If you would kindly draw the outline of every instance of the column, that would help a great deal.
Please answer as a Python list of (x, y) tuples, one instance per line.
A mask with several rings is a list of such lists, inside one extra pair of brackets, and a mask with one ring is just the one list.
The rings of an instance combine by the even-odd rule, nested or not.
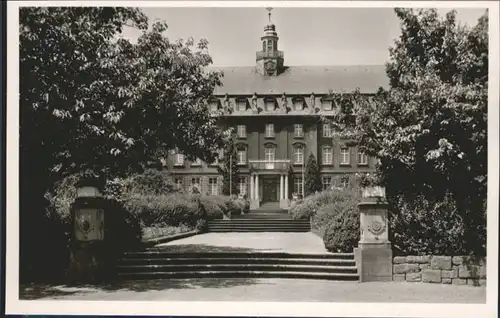
[(254, 191), (255, 195), (254, 197), (255, 199), (260, 201), (259, 198), (259, 176), (257, 173), (255, 176), (255, 189)]
[(288, 175), (283, 176), (285, 177), (284, 184), (285, 192), (284, 190), (285, 194), (284, 192), (285, 196), (285, 199), (289, 199), (288, 186)]
[(252, 175), (250, 175), (250, 198), (251, 200), (254, 199), (254, 189), (255, 191), (254, 182), (254, 176)]
[(284, 182), (284, 176), (282, 175), (280, 175), (280, 181), (279, 196), (280, 200), (283, 200), (284, 198), (284, 188), (283, 190)]

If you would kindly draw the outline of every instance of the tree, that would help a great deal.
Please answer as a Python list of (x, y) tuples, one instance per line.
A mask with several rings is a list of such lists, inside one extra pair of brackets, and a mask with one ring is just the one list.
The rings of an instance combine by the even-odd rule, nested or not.
[[(214, 118), (209, 115), (207, 104), (215, 86), (220, 84), (220, 73), (204, 71), (204, 67), (212, 63), (207, 50), (207, 41), (201, 40), (196, 47), (192, 39), (173, 43), (164, 35), (167, 28), (165, 22), (157, 22), (150, 26), (146, 17), (139, 9), (114, 7), (25, 7), (20, 10), (20, 200), (22, 245), (30, 239), (36, 245), (44, 234), (34, 235), (33, 229), (42, 231), (41, 221), (44, 217), (45, 193), (52, 188), (54, 182), (76, 172), (90, 170), (107, 179), (141, 171), (148, 163), (166, 155), (172, 149), (179, 149), (190, 159), (195, 157), (208, 161), (213, 160), (217, 149), (225, 143)], [(136, 44), (119, 36), (125, 24), (137, 28), (143, 32)]]
[[(393, 212), (394, 238), (396, 247), (406, 248), (412, 244), (412, 252), (434, 252), (440, 248), (432, 247), (431, 241), (453, 241), (453, 253), (475, 252), (484, 253), (485, 234), (487, 145), (486, 135), (488, 74), (488, 18), (486, 13), (473, 28), (457, 24), (454, 10), (441, 19), (436, 10), (395, 9), (396, 14), (401, 21), (401, 35), (390, 50), (390, 59), (386, 66), (390, 86), (388, 90), (380, 89), (374, 97), (362, 96), (358, 91), (337, 96), (337, 101), (343, 110), (336, 118), (338, 135), (354, 141), (366, 154), (379, 158), (377, 177), (373, 181), (386, 187), (388, 199), (395, 208)], [(408, 210), (407, 203), (426, 201), (419, 209), (435, 210), (435, 214), (419, 213), (414, 205)], [(440, 222), (445, 231), (435, 231), (432, 226), (422, 226), (427, 222), (433, 223)], [(416, 227), (419, 223), (422, 227), (415, 230), (413, 238), (404, 233), (406, 227)], [(448, 240), (450, 235), (455, 235), (454, 240)]]
[(304, 196), (307, 196), (313, 194), (317, 191), (322, 191), (322, 184), (320, 171), (314, 155), (311, 153), (309, 157), (306, 165), (304, 185)]
[[(225, 195), (230, 195), (231, 192), (234, 195), (238, 194), (238, 186), (239, 168), (237, 164), (237, 160), (235, 148), (233, 141), (227, 143), (224, 149), (224, 157), (218, 169), (219, 173), (222, 174), (223, 178), (222, 193)], [(229, 190), (231, 186), (231, 191)]]

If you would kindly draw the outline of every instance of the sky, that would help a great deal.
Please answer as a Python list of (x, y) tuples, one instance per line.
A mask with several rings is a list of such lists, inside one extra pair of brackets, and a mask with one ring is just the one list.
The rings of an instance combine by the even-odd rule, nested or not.
[[(325, 65), (383, 65), (388, 59), (388, 49), (400, 32), (399, 21), (392, 8), (280, 8), (272, 9), (272, 19), (279, 37), (278, 49), (284, 52), (285, 64), (290, 66)], [(268, 12), (263, 8), (168, 8), (164, 7), (158, 8), (146, 7), (142, 9), (152, 22), (157, 19), (166, 21), (169, 27), (166, 35), (172, 40), (193, 37), (196, 42), (203, 37), (209, 41), (209, 52), (213, 59), (213, 66), (255, 66), (255, 52), (260, 50), (264, 26), (268, 23)], [(456, 10), (459, 22), (474, 25), (479, 17), (486, 11), (482, 8), (461, 8)], [(135, 29), (127, 28), (122, 35), (134, 41), (141, 34)], [(441, 8), (437, 10), (443, 15), (452, 9)]]

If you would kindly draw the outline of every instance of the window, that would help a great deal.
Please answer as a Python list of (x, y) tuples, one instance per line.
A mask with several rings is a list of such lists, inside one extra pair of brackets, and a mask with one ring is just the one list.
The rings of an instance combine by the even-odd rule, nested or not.
[(240, 99), (236, 100), (236, 110), (239, 111), (245, 111), (246, 109), (246, 100), (244, 99)]
[(349, 148), (342, 148), (341, 151), (341, 160), (340, 164), (345, 165), (351, 164), (350, 163), (350, 155)]
[(174, 182), (178, 188), (182, 188), (182, 183), (183, 185), (182, 178), (176, 178), (175, 177)]
[(267, 124), (266, 127), (266, 137), (273, 137), (275, 136), (274, 129), (274, 124)]
[(333, 157), (332, 148), (330, 147), (324, 147), (322, 153), (322, 163), (325, 164), (329, 165), (333, 163)]
[(323, 137), (332, 137), (332, 132), (331, 125), (329, 124), (323, 124)]
[(218, 101), (211, 101), (210, 103), (210, 107), (211, 111), (217, 111), (218, 109)]
[(209, 194), (214, 195), (218, 195), (218, 182), (217, 178), (209, 178)]
[(266, 99), (265, 104), (265, 106), (267, 111), (271, 111), (275, 110), (275, 101), (272, 99)]
[(242, 165), (246, 164), (246, 151), (245, 149), (241, 149), (237, 151), (237, 164)]
[(175, 161), (175, 165), (181, 166), (184, 165), (184, 155), (179, 153), (177, 155), (176, 153)]
[(266, 162), (274, 162), (275, 160), (275, 148), (273, 147), (266, 147), (265, 150), (265, 158)]
[(294, 192), (300, 195), (302, 195), (302, 178), (300, 177), (295, 177), (294, 180)]
[(344, 176), (340, 178), (340, 186), (344, 188), (347, 188), (349, 185), (349, 177), (345, 176)]
[(201, 184), (200, 179), (199, 177), (195, 177), (191, 179), (191, 183), (194, 187), (195, 185), (199, 187)]
[(237, 128), (237, 134), (238, 138), (246, 138), (246, 126), (244, 125), (238, 125)]
[(332, 186), (332, 177), (326, 176), (328, 177), (322, 177), (322, 181), (323, 189), (324, 190), (330, 189)]
[(361, 165), (367, 165), (368, 163), (368, 158), (366, 154), (362, 152), (358, 152), (358, 164)]
[(272, 49), (273, 47), (273, 45), (272, 41), (268, 41), (267, 44), (267, 49), (269, 53)]
[(247, 190), (247, 186), (246, 177), (239, 177), (238, 184), (239, 194), (244, 195), (245, 195)]
[(294, 161), (294, 164), (303, 164), (304, 150), (302, 146), (296, 146), (294, 149), (293, 157)]
[(294, 136), (297, 137), (303, 137), (304, 133), (303, 132), (303, 125), (301, 124), (295, 124), (294, 127)]
[(294, 98), (294, 109), (297, 110), (303, 110), (304, 102), (304, 100), (300, 98), (296, 98), (295, 100)]
[(323, 110), (327, 111), (331, 111), (332, 110), (332, 106), (333, 104), (332, 100), (323, 100), (322, 102)]

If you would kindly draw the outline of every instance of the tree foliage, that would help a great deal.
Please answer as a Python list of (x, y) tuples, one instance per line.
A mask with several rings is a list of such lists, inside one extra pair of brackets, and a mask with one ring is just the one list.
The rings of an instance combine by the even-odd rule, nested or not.
[[(449, 221), (459, 219), (467, 226), (455, 237), (461, 243), (456, 246), (456, 252), (476, 251), (485, 245), (485, 226), (487, 167), (487, 100), (488, 78), (488, 18), (486, 14), (480, 18), (475, 27), (457, 24), (455, 11), (451, 11), (444, 18), (439, 16), (436, 10), (395, 9), (396, 14), (401, 22), (401, 35), (390, 49), (390, 59), (386, 66), (390, 86), (388, 90), (381, 89), (373, 96), (362, 96), (359, 91), (338, 96), (337, 101), (343, 111), (335, 118), (338, 134), (353, 141), (366, 153), (380, 160), (376, 182), (386, 187), (388, 197), (396, 208), (393, 219), (401, 226), (410, 226), (407, 222), (400, 223), (406, 216), (401, 214), (400, 203), (425, 199), (425, 205), (439, 206), (451, 196), (456, 204), (455, 212), (459, 217), (452, 216)], [(439, 240), (439, 235), (447, 236), (447, 232), (433, 233), (419, 232), (420, 236), (435, 234), (430, 240)], [(419, 224), (419, 220), (413, 219), (411, 226)]]
[(311, 153), (309, 157), (306, 165), (304, 185), (304, 192), (305, 192), (304, 196), (308, 196), (315, 193), (317, 191), (322, 191), (322, 184), (320, 171), (316, 160), (314, 155)]
[[(21, 238), (36, 237), (32, 229), (43, 229), (44, 194), (53, 186), (54, 182), (74, 173), (89, 170), (108, 179), (143, 170), (147, 163), (164, 156), (172, 149), (181, 150), (189, 159), (195, 157), (212, 162), (217, 149), (225, 143), (214, 118), (209, 115), (207, 103), (215, 86), (220, 84), (220, 73), (204, 71), (212, 61), (207, 51), (207, 40), (195, 44), (193, 40), (172, 42), (166, 37), (167, 25), (160, 21), (150, 25), (145, 15), (138, 8), (110, 7), (25, 7), (20, 9), (20, 160)], [(137, 28), (142, 32), (136, 43), (122, 37), (121, 33), (125, 25)]]

